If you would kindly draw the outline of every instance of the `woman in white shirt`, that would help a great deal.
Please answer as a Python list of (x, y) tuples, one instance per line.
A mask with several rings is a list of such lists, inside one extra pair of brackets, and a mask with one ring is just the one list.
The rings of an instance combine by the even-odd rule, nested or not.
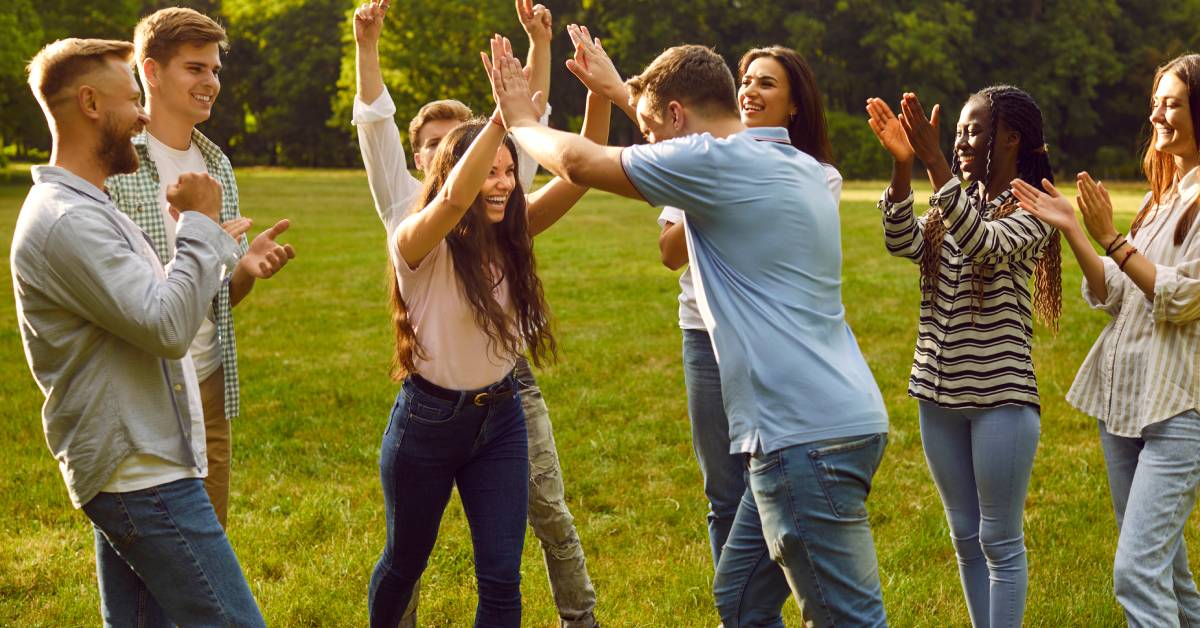
[[(1115, 229), (1109, 193), (1085, 172), (1078, 174), (1078, 203), (1086, 227), (1080, 228), (1070, 202), (1045, 182), (1049, 195), (1017, 180), (1012, 185), (1023, 207), (1063, 233), (1084, 273), (1083, 294), (1086, 303), (1112, 317), (1085, 360), (1066, 398), (1075, 408), (1097, 418), (1120, 535), (1114, 565), (1114, 590), (1131, 626), (1200, 625), (1200, 598), (1189, 569), (1182, 531), (1195, 502), (1200, 471), (1200, 243), (1195, 217), (1200, 210), (1200, 153), (1197, 133), (1200, 123), (1200, 54), (1180, 56), (1159, 69), (1153, 83), (1150, 121), (1154, 129), (1142, 164), (1151, 189), (1126, 236)], [(1088, 235), (1107, 253), (1103, 258), (1092, 247)]]
[[(371, 626), (397, 626), (435, 543), (441, 516), (456, 485), (471, 529), (479, 597), (475, 626), (520, 626), (520, 566), (528, 504), (528, 444), (525, 421), (512, 371), (518, 357), (528, 350), (536, 365), (555, 352), (548, 311), (534, 261), (532, 237), (566, 213), (584, 191), (558, 178), (527, 197), (516, 178), (518, 152), (498, 116), (463, 123), (444, 137), (430, 166), (415, 210), (389, 231), (388, 250), (393, 275), (391, 300), (396, 343), (392, 374), (403, 382), (383, 438), (380, 465), (388, 528), (387, 544), (369, 583)], [(607, 133), (608, 101), (589, 96), (584, 128)], [(509, 45), (507, 40), (493, 40), (493, 51)]]

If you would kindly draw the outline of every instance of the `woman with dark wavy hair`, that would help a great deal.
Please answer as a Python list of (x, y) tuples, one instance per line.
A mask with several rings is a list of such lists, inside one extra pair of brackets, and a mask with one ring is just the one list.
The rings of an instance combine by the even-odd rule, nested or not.
[[(533, 252), (533, 235), (555, 223), (586, 191), (557, 178), (527, 197), (516, 178), (518, 152), (498, 116), (463, 123), (444, 136), (430, 166), (414, 211), (389, 234), (388, 251), (391, 262), (391, 301), (396, 344), (392, 376), (403, 381), (384, 434), (380, 462), (388, 532), (386, 547), (373, 572), (368, 596), (372, 626), (396, 626), (434, 546), (442, 513), (456, 486), (471, 530), (479, 596), (475, 625), (519, 627), (521, 614), (520, 567), (528, 505), (528, 444), (525, 421), (512, 371), (519, 356), (528, 350), (536, 365), (554, 354), (555, 344)], [(589, 97), (583, 132), (594, 139), (607, 137), (608, 101)]]
[[(1023, 512), (1040, 432), (1040, 398), (1031, 354), (1034, 314), (1054, 328), (1061, 310), (1060, 249), (1056, 232), (1019, 207), (1009, 185), (1015, 178), (1037, 185), (1053, 179), (1040, 108), (1029, 94), (1016, 87), (997, 84), (974, 93), (963, 107), (956, 126), (953, 166), (947, 161), (939, 146), (937, 105), (927, 118), (915, 94), (904, 94), (899, 118), (882, 99), (868, 99), (869, 125), (894, 160), (892, 182), (880, 201), (887, 251), (919, 265), (921, 298), (918, 331), (908, 391), (918, 402), (921, 439), (927, 463), (943, 504), (972, 624), (977, 627), (1020, 627), (1029, 583), (1023, 531)], [(914, 157), (923, 161), (934, 190), (930, 209), (921, 217), (915, 216), (911, 179)]]
[[(1097, 420), (1119, 534), (1114, 566), (1114, 589), (1130, 626), (1200, 626), (1200, 598), (1189, 567), (1183, 531), (1195, 503), (1200, 476), (1200, 302), (1200, 232), (1196, 219), (1200, 204), (1200, 55), (1187, 53), (1157, 69), (1149, 103), (1152, 130), (1142, 164), (1150, 189), (1126, 236), (1114, 227), (1112, 204), (1106, 189), (1086, 172), (1077, 174), (1078, 204), (1085, 225), (1081, 228), (1071, 203), (1044, 180), (1045, 193), (1025, 182), (1012, 184), (1023, 207), (1064, 234), (1084, 274), (1083, 295), (1088, 305), (1113, 317), (1091, 349), (1067, 395), (1067, 402)], [(1094, 250), (1088, 236), (1106, 252), (1103, 257)]]

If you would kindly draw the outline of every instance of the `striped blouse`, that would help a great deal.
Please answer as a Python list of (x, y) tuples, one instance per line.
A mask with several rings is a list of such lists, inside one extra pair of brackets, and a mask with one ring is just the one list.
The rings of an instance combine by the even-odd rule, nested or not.
[(1149, 298), (1108, 258), (1103, 258), (1108, 299), (1099, 302), (1083, 282), (1083, 297), (1091, 307), (1107, 312), (1112, 318), (1088, 354), (1066, 398), (1077, 409), (1104, 422), (1110, 434), (1138, 438), (1143, 428), (1200, 406), (1200, 226), (1194, 224), (1180, 247), (1174, 245), (1174, 231), (1181, 215), (1200, 195), (1200, 167), (1192, 169), (1177, 185), (1177, 192), (1164, 199), (1162, 205), (1148, 217), (1137, 234), (1128, 239), (1157, 268), (1153, 298)]
[[(947, 232), (942, 243), (936, 291), (922, 295), (917, 340), (909, 386), (909, 396), (949, 408), (985, 408), (1008, 404), (1040, 404), (1031, 355), (1032, 321), (1031, 296), (1028, 284), (1038, 258), (1053, 231), (1021, 208), (998, 220), (991, 216), (1006, 203), (1015, 202), (1008, 190), (984, 205), (975, 185), (963, 191), (959, 178), (953, 178), (930, 198), (930, 204), (940, 209)], [(914, 216), (912, 194), (899, 203), (888, 203), (885, 191), (881, 202), (886, 247), (891, 254), (919, 263), (926, 246), (923, 235), (925, 219)], [(974, 273), (979, 272), (983, 291), (979, 300)]]

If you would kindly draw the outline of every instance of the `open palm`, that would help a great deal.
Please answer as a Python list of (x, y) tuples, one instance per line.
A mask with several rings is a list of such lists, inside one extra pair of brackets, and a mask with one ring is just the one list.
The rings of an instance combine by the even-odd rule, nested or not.
[(878, 98), (871, 98), (867, 100), (866, 110), (869, 116), (868, 124), (885, 149), (899, 162), (911, 161), (914, 156), (914, 150), (904, 127), (901, 121), (884, 101)]

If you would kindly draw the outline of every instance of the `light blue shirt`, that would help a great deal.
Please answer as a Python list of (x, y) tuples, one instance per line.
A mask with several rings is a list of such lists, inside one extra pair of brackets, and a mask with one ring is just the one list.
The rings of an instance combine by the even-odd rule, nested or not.
[(720, 139), (702, 133), (656, 144), (631, 146), (622, 152), (622, 164), (632, 183), (652, 205), (685, 208), (692, 265), (697, 272), (697, 299), (717, 353), (725, 410), (730, 423), (731, 453), (768, 453), (793, 445), (887, 431), (887, 417), (881, 394), (846, 322), (841, 297), (841, 256), (839, 215), (820, 162), (790, 145), (786, 128), (754, 128)]
[(29, 367), (46, 398), (41, 412), (46, 442), (58, 463), (74, 507), (82, 507), (101, 490), (123, 460), (135, 454), (147, 454), (204, 475), (207, 461), (198, 455), (191, 437), (190, 393), (181, 362), (223, 281), (225, 270), (236, 265), (242, 250), (214, 221), (195, 212), (184, 212), (178, 224), (176, 256), (165, 272), (148, 238), (100, 189), (64, 168), (41, 166), (32, 169), (34, 183), (17, 218), (10, 257), (17, 318)]

